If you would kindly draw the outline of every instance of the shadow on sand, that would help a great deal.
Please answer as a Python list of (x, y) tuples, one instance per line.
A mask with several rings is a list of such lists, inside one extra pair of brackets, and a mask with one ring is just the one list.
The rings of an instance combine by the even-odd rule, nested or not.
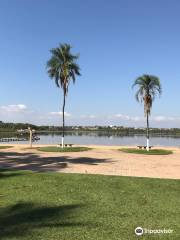
[(74, 158), (67, 156), (49, 156), (49, 157), (34, 153), (27, 152), (23, 153), (13, 152), (0, 152), (0, 169), (4, 168), (5, 169), (9, 168), (18, 170), (22, 170), (43, 171), (60, 171), (65, 168), (68, 168), (68, 164), (75, 164), (94, 165), (98, 165), (102, 163), (108, 162), (112, 162), (112, 160), (108, 159), (101, 159), (86, 157), (74, 157)]

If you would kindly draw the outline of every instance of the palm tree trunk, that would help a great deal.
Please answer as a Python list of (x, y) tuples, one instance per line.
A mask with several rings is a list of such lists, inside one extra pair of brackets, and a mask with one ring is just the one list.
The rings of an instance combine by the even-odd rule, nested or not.
[(149, 113), (147, 113), (147, 151), (149, 151)]
[(64, 148), (64, 138), (65, 124), (65, 120), (64, 116), (65, 108), (65, 94), (64, 92), (63, 106), (63, 125), (62, 138), (62, 148)]

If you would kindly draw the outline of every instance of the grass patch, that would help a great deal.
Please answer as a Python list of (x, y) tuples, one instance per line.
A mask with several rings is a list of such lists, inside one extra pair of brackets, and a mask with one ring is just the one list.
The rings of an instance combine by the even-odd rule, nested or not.
[(118, 150), (126, 153), (140, 154), (149, 155), (166, 155), (173, 154), (173, 151), (162, 149), (152, 149), (148, 151), (143, 149), (127, 148), (123, 148)]
[(89, 240), (104, 240), (137, 239), (133, 230), (138, 226), (153, 229), (173, 229), (173, 234), (149, 235), (141, 237), (141, 239), (167, 239), (180, 240), (180, 193), (179, 195), (180, 184), (180, 180), (168, 180), (128, 177), (93, 175), (69, 174), (47, 173), (35, 173), (24, 171), (12, 171), (4, 170), (0, 172), (1, 189), (0, 190), (0, 234), (2, 240), (13, 239), (30, 240), (55, 239), (68, 240), (66, 239)]
[(36, 148), (40, 151), (47, 152), (78, 152), (91, 150), (91, 148), (85, 147), (63, 147), (65, 148), (53, 146), (49, 146), (47, 147), (42, 147)]
[(14, 146), (0, 146), (0, 149), (5, 149), (12, 148)]

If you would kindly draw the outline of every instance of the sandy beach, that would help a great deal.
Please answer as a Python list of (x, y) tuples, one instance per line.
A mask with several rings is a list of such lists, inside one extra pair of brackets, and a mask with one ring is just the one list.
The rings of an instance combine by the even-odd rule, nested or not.
[(165, 148), (168, 149), (173, 150), (173, 154), (161, 156), (131, 154), (120, 152), (118, 149), (122, 146), (95, 146), (91, 145), (92, 150), (83, 152), (65, 153), (54, 153), (40, 152), (35, 148), (46, 145), (36, 145), (33, 149), (29, 149), (27, 145), (21, 145), (19, 144), (15, 145), (11, 144), (12, 148), (0, 150), (0, 168), (6, 168), (37, 171), (49, 171), (69, 173), (97, 174), (112, 175), (129, 176), (144, 177), (157, 178), (180, 179), (180, 148)]

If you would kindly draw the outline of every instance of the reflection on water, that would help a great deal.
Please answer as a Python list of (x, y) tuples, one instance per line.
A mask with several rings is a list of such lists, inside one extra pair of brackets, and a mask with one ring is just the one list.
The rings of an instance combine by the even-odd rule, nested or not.
[[(104, 132), (97, 132), (93, 131), (95, 132), (90, 131), (92, 132), (66, 132), (65, 135), (65, 142), (70, 143), (77, 144), (110, 145), (144, 145), (146, 142), (146, 136), (144, 135), (133, 135), (135, 134), (128, 135), (124, 135), (120, 133)], [(151, 145), (172, 146), (180, 146), (180, 136), (174, 136), (158, 135), (155, 135), (151, 136)], [(44, 133), (40, 133), (36, 134), (42, 139), (34, 144), (56, 144), (61, 142), (61, 133), (59, 132), (42, 132)], [(17, 133), (0, 133), (0, 138), (17, 137)], [(28, 142), (11, 142), (14, 143), (26, 144)]]

